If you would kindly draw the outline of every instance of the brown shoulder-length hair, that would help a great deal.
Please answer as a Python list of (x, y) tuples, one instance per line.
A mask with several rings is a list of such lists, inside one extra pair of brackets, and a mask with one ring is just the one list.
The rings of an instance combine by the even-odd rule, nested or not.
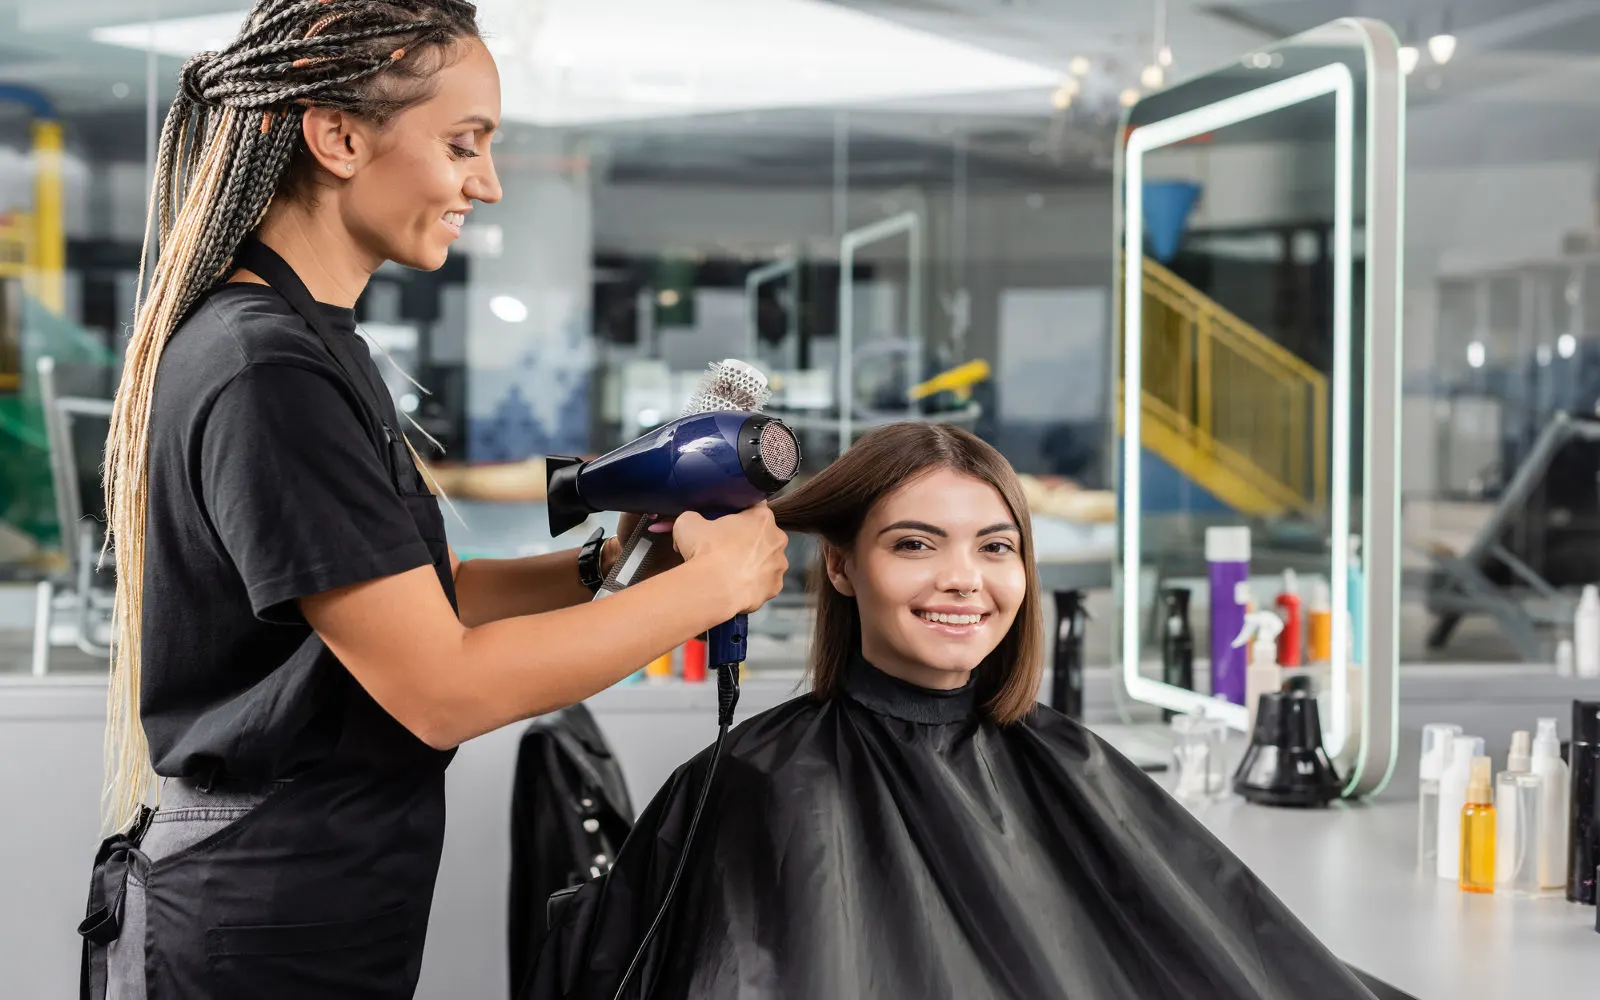
[[(783, 530), (818, 535), (823, 545), (849, 551), (875, 503), (911, 482), (938, 469), (948, 469), (991, 484), (1003, 497), (1019, 529), (1027, 582), (1025, 596), (1009, 632), (976, 670), (977, 696), (983, 712), (996, 723), (1007, 724), (1023, 718), (1035, 705), (1043, 671), (1043, 621), (1029, 510), (1023, 489), (1013, 468), (993, 447), (961, 428), (940, 424), (900, 423), (870, 431), (834, 463), (770, 505)], [(834, 589), (827, 575), (823, 554), (813, 568), (810, 584), (817, 606), (809, 669), (813, 695), (831, 699), (838, 691), (847, 666), (861, 645), (861, 625), (857, 600)]]

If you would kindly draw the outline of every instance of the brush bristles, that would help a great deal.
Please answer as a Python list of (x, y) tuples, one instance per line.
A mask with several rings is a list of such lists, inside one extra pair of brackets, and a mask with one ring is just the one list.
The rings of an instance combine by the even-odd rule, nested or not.
[(684, 415), (722, 410), (760, 411), (770, 399), (771, 392), (766, 379), (758, 370), (741, 362), (730, 361), (710, 364), (696, 390), (683, 411)]

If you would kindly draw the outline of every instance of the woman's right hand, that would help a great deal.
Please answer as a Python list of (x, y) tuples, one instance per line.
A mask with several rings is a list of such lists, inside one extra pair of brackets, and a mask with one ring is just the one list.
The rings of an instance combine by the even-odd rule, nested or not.
[(722, 581), (735, 613), (756, 611), (781, 591), (788, 564), (786, 556), (787, 535), (777, 527), (768, 505), (764, 502), (742, 512), (709, 521), (697, 513), (683, 513), (676, 518), (672, 528), (674, 546), (686, 563), (702, 566)]

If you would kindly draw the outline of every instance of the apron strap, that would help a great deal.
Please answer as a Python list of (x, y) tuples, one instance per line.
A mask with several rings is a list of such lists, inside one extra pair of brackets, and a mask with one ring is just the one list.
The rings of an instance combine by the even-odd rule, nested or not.
[(280, 255), (253, 235), (246, 238), (234, 255), (234, 266), (250, 271), (260, 277), (302, 317), (327, 348), (368, 411), (369, 416), (382, 430), (388, 452), (385, 456), (397, 481), (403, 476), (409, 480), (408, 488), (415, 489), (422, 480), (403, 437), (386, 414), (394, 409), (386, 393), (381, 393), (350, 349), (350, 338), (333, 330), (323, 312), (300, 277)]
[(78, 933), (84, 938), (80, 966), (80, 1000), (104, 1000), (107, 988), (107, 946), (119, 937), (129, 873), (133, 869), (143, 867), (143, 856), (136, 852), (155, 814), (147, 807), (142, 807), (131, 830), (105, 838), (98, 851), (92, 871), (86, 916), (78, 927)]
[(282, 257), (255, 237), (250, 235), (240, 246), (234, 256), (234, 266), (250, 271), (264, 280), (300, 315), (323, 342), (365, 403), (372, 408), (372, 415), (387, 426), (383, 408), (370, 381), (360, 374), (361, 367), (349, 351), (348, 338), (339, 336), (329, 325), (325, 316), (301, 278)]

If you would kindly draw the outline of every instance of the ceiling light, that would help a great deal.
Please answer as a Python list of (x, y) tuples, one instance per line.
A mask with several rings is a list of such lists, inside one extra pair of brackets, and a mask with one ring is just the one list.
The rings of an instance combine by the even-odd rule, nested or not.
[(680, 293), (674, 289), (664, 289), (658, 293), (657, 300), (660, 307), (666, 309), (670, 309), (676, 307), (681, 301)]
[(1172, 50), (1170, 45), (1164, 45), (1159, 49), (1157, 60), (1158, 64), (1163, 67), (1171, 67), (1173, 60)]
[(1079, 77), (1086, 76), (1092, 69), (1091, 62), (1087, 57), (1081, 56), (1077, 56), (1072, 58), (1069, 64), (1069, 69), (1072, 74)]
[(506, 323), (515, 324), (522, 323), (528, 318), (529, 312), (528, 307), (518, 298), (506, 295), (492, 297), (489, 303), (490, 311), (498, 318)]
[(1420, 60), (1420, 51), (1416, 46), (1406, 45), (1399, 49), (1398, 54), (1400, 67), (1405, 75), (1410, 75), (1416, 68)]
[(1442, 65), (1448, 63), (1455, 53), (1457, 45), (1457, 39), (1453, 34), (1441, 33), (1430, 37), (1427, 41), (1427, 48), (1430, 56), (1435, 63)]
[[(485, 34), (498, 39), (506, 120), (555, 126), (791, 108), (873, 104), (1009, 91), (1051, 92), (1060, 82), (1060, 71), (822, 0), (667, 0), (544, 0), (534, 27), (527, 27), (527, 0), (481, 0), (477, 7)], [(91, 36), (102, 43), (184, 57), (234, 37), (245, 15), (243, 10), (224, 15), (139, 22), (95, 29)], [(827, 72), (806, 78), (821, 65)]]
[(1483, 368), (1486, 358), (1486, 352), (1484, 344), (1478, 341), (1473, 341), (1468, 346), (1467, 350), (1468, 362), (1473, 369)]
[(1063, 111), (1067, 110), (1071, 106), (1073, 98), (1073, 94), (1064, 87), (1057, 89), (1052, 95), (1051, 101), (1052, 105), (1056, 110)]
[(1145, 65), (1141, 73), (1140, 82), (1146, 89), (1154, 89), (1162, 86), (1164, 81), (1164, 72), (1161, 66), (1156, 64)]
[(1122, 91), (1119, 99), (1122, 106), (1127, 107), (1133, 106), (1139, 99), (1140, 95), (1138, 90), (1134, 88), (1129, 88)]
[(1562, 358), (1571, 358), (1576, 352), (1576, 338), (1571, 333), (1559, 335), (1557, 346), (1557, 351)]

